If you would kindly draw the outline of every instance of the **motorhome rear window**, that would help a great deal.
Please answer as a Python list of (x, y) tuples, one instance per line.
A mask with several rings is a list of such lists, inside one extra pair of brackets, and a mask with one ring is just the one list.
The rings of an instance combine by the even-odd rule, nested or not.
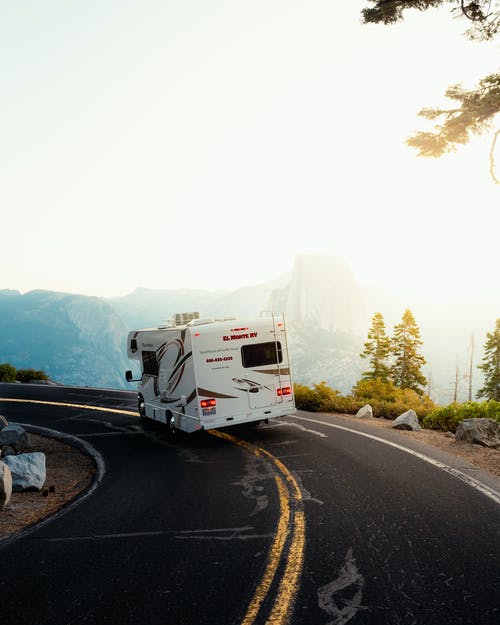
[(244, 368), (256, 367), (260, 366), (277, 364), (282, 362), (282, 353), (281, 342), (272, 342), (241, 346), (242, 363)]
[(156, 357), (156, 353), (153, 351), (142, 351), (143, 373), (149, 375), (158, 376), (158, 365)]

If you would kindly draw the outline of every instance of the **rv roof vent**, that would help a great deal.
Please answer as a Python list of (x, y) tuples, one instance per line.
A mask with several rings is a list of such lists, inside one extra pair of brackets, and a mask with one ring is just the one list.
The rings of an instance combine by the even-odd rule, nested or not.
[(204, 318), (202, 319), (194, 319), (190, 321), (188, 325), (191, 326), (196, 326), (214, 323), (216, 319), (210, 318)]
[(175, 327), (175, 325), (173, 322), (173, 321), (168, 320), (163, 322), (156, 327), (159, 329), (166, 329)]
[(176, 326), (181, 325), (186, 325), (193, 320), (199, 319), (199, 312), (185, 312), (181, 313), (174, 314), (174, 322)]

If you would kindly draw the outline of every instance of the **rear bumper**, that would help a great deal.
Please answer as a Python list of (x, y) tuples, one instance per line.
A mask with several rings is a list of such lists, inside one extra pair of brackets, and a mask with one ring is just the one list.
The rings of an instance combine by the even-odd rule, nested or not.
[(201, 424), (204, 429), (215, 429), (228, 426), (248, 423), (285, 416), (290, 414), (294, 414), (296, 410), (294, 403), (291, 402), (278, 407), (274, 406), (260, 409), (236, 415), (215, 415), (211, 417), (201, 419)]

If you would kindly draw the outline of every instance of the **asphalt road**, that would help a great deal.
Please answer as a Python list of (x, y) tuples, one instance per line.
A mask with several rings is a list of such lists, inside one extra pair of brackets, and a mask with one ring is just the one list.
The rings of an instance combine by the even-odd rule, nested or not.
[[(160, 426), (143, 429), (137, 416), (49, 404), (0, 402), (0, 412), (11, 421), (29, 423), (76, 435), (91, 444), (104, 457), (105, 473), (100, 486), (77, 506), (17, 540), (0, 547), (0, 599), (2, 624), (44, 625), (109, 624), (245, 625), (269, 623), (312, 624), (498, 625), (500, 621), (500, 506), (497, 500), (442, 469), (396, 447), (334, 426), (340, 422), (333, 416), (300, 414), (259, 428), (226, 429), (232, 440), (204, 433), (169, 440)], [(0, 384), (0, 397), (69, 403), (135, 411), (135, 394), (118, 391)], [(300, 543), (302, 510), (305, 514), (305, 542)], [(265, 583), (275, 553), (275, 575)], [(293, 498), (293, 484), (300, 486), (300, 497)], [(248, 616), (251, 603), (259, 607), (254, 616)], [(286, 498), (280, 490), (280, 480), (288, 489)], [(263, 595), (255, 604), (255, 592), (260, 589)], [(289, 600), (288, 609), (278, 609)]]

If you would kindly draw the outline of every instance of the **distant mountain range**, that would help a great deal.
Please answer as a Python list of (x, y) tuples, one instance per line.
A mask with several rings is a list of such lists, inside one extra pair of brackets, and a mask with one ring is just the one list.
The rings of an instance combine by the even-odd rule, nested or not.
[(124, 341), (127, 331), (125, 324), (109, 304), (99, 298), (45, 291), (33, 291), (23, 295), (10, 291), (0, 291), (0, 362), (8, 362), (18, 368), (42, 369), (55, 381), (69, 385), (124, 388), (123, 372), (128, 366)]
[(160, 324), (178, 312), (199, 311), (202, 316), (254, 317), (264, 310), (285, 311), (289, 333), (289, 341), (295, 381), (310, 385), (323, 381), (346, 394), (359, 378), (367, 364), (360, 356), (373, 313), (379, 311), (383, 314), (389, 336), (406, 308), (411, 308), (419, 325), (424, 343), (422, 351), (428, 362), (424, 370), (425, 375), (431, 375), (431, 396), (442, 403), (450, 402), (458, 362), (461, 400), (465, 400), (467, 382), (464, 377), (469, 365), (471, 333), (475, 336), (473, 386), (475, 390), (483, 383), (477, 367), (481, 359), (485, 334), (493, 329), (495, 320), (500, 314), (500, 305), (493, 296), (490, 301), (469, 301), (438, 308), (418, 302), (401, 302), (380, 290), (363, 288), (344, 261), (329, 255), (303, 255), (297, 257), (291, 272), (266, 283), (231, 291), (137, 289), (125, 297), (101, 298), (46, 291), (32, 291), (23, 295), (16, 291), (0, 290), (0, 363), (9, 362), (18, 368), (44, 369), (56, 382), (72, 385), (111, 388), (135, 388), (124, 381), (124, 371), (133, 364), (127, 359), (125, 346), (128, 330)]

